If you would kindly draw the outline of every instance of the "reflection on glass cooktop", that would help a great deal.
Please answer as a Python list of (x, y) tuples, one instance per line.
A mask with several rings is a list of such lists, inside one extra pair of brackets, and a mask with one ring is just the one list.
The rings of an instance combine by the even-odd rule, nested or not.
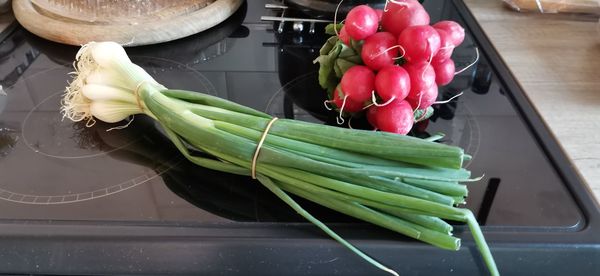
[[(44, 41), (18, 27), (0, 46), (0, 81), (7, 95), (0, 95), (0, 219), (180, 222), (304, 221), (258, 183), (248, 178), (220, 173), (193, 166), (181, 157), (150, 119), (139, 116), (125, 129), (107, 130), (116, 126), (99, 123), (90, 128), (78, 123), (63, 121), (59, 112), (60, 96), (69, 79), (68, 75), (77, 48)], [(205, 33), (163, 44), (127, 49), (132, 59), (168, 87), (199, 91), (216, 95), (282, 117), (335, 125), (335, 115), (323, 107), (324, 93), (318, 86), (316, 74), (317, 66), (312, 63), (326, 37), (322, 34), (323, 25), (317, 25), (315, 34), (294, 32), (289, 24), (282, 33), (274, 32), (278, 24), (261, 22), (256, 18), (269, 12), (263, 9), (264, 1), (251, 2), (226, 21)], [(446, 134), (443, 142), (463, 147), (473, 158), (467, 165), (474, 175), (485, 175), (481, 181), (471, 183), (467, 207), (474, 211), (483, 225), (498, 226), (571, 228), (581, 223), (582, 215), (557, 174), (510, 101), (486, 59), (482, 57), (476, 66), (457, 76), (453, 82), (440, 90), (440, 101), (462, 91), (464, 95), (450, 103), (436, 106), (435, 116), (415, 126), (414, 134), (421, 136), (442, 132)], [(461, 20), (449, 1), (425, 1), (433, 21), (444, 19)], [(474, 60), (476, 44), (467, 34), (466, 40), (455, 52), (453, 57), (459, 69)], [(302, 201), (314, 215), (325, 221), (354, 221), (346, 217)], [(365, 124), (358, 117), (354, 123), (358, 126)]]

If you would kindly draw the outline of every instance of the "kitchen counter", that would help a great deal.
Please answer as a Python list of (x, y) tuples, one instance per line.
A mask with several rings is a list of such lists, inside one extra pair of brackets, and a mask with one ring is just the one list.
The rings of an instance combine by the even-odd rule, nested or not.
[(600, 40), (597, 28), (597, 18), (579, 15), (520, 13), (507, 8), (500, 0), (464, 0), (536, 109), (560, 144), (568, 157), (594, 194), (597, 202), (600, 202), (600, 73)]

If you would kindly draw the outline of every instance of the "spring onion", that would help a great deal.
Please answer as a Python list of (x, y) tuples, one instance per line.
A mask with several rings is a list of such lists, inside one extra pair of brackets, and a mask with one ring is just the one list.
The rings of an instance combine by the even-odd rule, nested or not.
[[(140, 67), (131, 62), (124, 49), (115, 42), (92, 42), (82, 47), (76, 57), (74, 77), (63, 96), (61, 111), (66, 118), (75, 121), (85, 121), (89, 127), (98, 120), (115, 123), (137, 114), (144, 114), (158, 121), (164, 132), (187, 159), (195, 164), (211, 169), (242, 175), (254, 175), (262, 184), (295, 210), (330, 236), (376, 267), (395, 275), (394, 271), (361, 252), (303, 209), (289, 194), (304, 198), (332, 209), (444, 249), (459, 250), (460, 240), (451, 235), (452, 227), (442, 219), (467, 222), (485, 263), (493, 275), (498, 275), (498, 271), (478, 224), (470, 210), (456, 207), (467, 195), (466, 186), (458, 183), (472, 180), (469, 171), (462, 168), (463, 161), (469, 158), (460, 148), (417, 138), (386, 133), (346, 129), (286, 119), (275, 120), (269, 115), (223, 99), (201, 93), (165, 88)], [(207, 154), (200, 156), (191, 154), (191, 149)]]

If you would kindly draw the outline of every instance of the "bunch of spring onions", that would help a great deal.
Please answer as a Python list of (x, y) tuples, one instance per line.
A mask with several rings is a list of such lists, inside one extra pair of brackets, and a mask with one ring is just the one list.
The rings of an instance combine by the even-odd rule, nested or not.
[[(469, 157), (459, 148), (417, 138), (387, 133), (347, 129), (284, 119), (276, 120), (269, 115), (223, 99), (196, 92), (169, 89), (158, 83), (140, 67), (131, 62), (123, 48), (114, 42), (91, 43), (82, 47), (76, 57), (74, 78), (66, 89), (61, 110), (66, 118), (76, 121), (84, 121), (91, 126), (97, 119), (110, 123), (118, 122), (136, 114), (145, 114), (155, 119), (185, 157), (197, 165), (220, 171), (243, 175), (251, 175), (300, 214), (332, 237), (370, 263), (392, 274), (396, 273), (360, 251), (299, 206), (289, 194), (293, 194), (348, 215), (397, 232), (444, 249), (459, 250), (460, 240), (452, 235), (452, 226), (443, 219), (467, 223), (485, 263), (492, 274), (497, 275), (498, 271), (478, 224), (470, 210), (456, 207), (467, 195), (467, 188), (458, 182), (472, 181), (470, 172), (462, 168), (463, 161)], [(206, 155), (192, 154), (191, 148)]]

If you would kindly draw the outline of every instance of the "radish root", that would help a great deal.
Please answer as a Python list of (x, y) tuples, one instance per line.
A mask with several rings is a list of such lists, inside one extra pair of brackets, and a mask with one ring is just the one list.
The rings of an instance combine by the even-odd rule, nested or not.
[(462, 73), (477, 63), (480, 57), (480, 53), (479, 52), (478, 47), (475, 47), (476, 55), (476, 57), (474, 61), (470, 64), (464, 68), (454, 73), (456, 74), (453, 75), (457, 75)]
[[(427, 65), (423, 71), (421, 77), (421, 79), (425, 79), (424, 78), (426, 72), (427, 66), (431, 66), (431, 64), (433, 57), (433, 52), (431, 52), (430, 57), (428, 60)], [(427, 44), (429, 47), (429, 40), (427, 40)]]
[(419, 94), (419, 99), (417, 107), (413, 110), (413, 113), (417, 111), (420, 107), (422, 99), (423, 93), (423, 91), (420, 91)]
[(381, 51), (375, 55), (373, 56), (372, 54), (371, 58), (375, 58), (380, 56), (385, 53), (396, 48), (401, 48), (403, 51), (404, 53), (404, 49), (399, 45), (395, 45), (395, 46), (390, 47), (382, 51)]
[(376, 94), (375, 96), (375, 91), (372, 91), (372, 95), (371, 97), (373, 106), (374, 105), (380, 107), (386, 106), (387, 105), (394, 101), (397, 98), (394, 96), (384, 103), (380, 104), (377, 103)]
[(339, 34), (337, 28), (337, 15), (340, 7), (343, 1), (344, 0), (340, 0), (340, 1), (337, 6), (334, 15), (334, 22), (333, 20), (334, 25), (333, 28), (335, 33), (338, 38), (339, 36)]
[(402, 50), (402, 54), (399, 56), (393, 59), (396, 60), (401, 59), (405, 56), (406, 52), (404, 48), (400, 45), (396, 45)]
[(345, 107), (348, 96), (346, 94), (343, 100), (342, 105), (340, 108), (339, 115), (340, 116), (336, 117), (336, 121), (339, 125), (344, 124), (345, 121), (343, 117), (343, 111)]
[(324, 103), (325, 108), (330, 111), (334, 109), (328, 104), (334, 101), (329, 100), (325, 100)]
[(444, 104), (448, 103), (457, 98), (463, 95), (464, 94), (461, 90), (461, 92), (456, 95), (455, 95), (449, 99), (442, 101), (437, 101), (432, 104)]

